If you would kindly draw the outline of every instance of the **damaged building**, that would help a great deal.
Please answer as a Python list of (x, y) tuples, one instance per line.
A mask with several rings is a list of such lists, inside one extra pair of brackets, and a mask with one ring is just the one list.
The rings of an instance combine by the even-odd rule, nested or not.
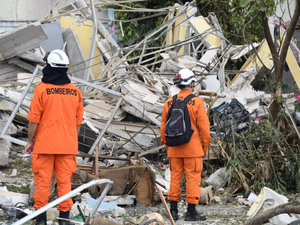
[[(164, 102), (170, 97), (178, 93), (179, 89), (172, 81), (179, 69), (188, 68), (196, 73), (197, 83), (194, 94), (205, 100), (211, 125), (211, 137), (228, 136), (235, 140), (230, 128), (239, 133), (250, 127), (252, 120), (269, 115), (266, 109), (272, 98), (271, 94), (260, 80), (266, 73), (264, 69), (272, 69), (274, 63), (270, 56), (270, 50), (265, 40), (245, 46), (230, 43), (224, 36), (216, 15), (211, 12), (207, 18), (200, 15), (194, 1), (181, 5), (155, 10), (166, 17), (165, 22), (154, 30), (149, 32), (139, 43), (121, 48), (116, 38), (109, 32), (107, 10), (99, 8), (114, 2), (74, 0), (56, 1), (26, 1), (26, 5), (38, 13), (30, 13), (20, 10), (24, 7), (23, 2), (9, 4), (6, 0), (7, 9), (1, 8), (0, 41), (0, 106), (1, 114), (0, 167), (8, 167), (12, 145), (25, 146), (27, 142), (28, 128), (27, 115), (35, 86), (41, 82), (43, 68), (46, 64), (43, 59), (46, 53), (55, 49), (63, 49), (70, 59), (69, 78), (82, 91), (84, 107), (84, 118), (80, 130), (76, 173), (72, 178), (72, 190), (77, 194), (85, 184), (85, 194), (95, 200), (85, 212), (94, 216), (100, 203), (114, 203), (120, 205), (132, 205), (133, 201), (141, 207), (150, 207), (158, 201), (163, 203), (169, 220), (174, 224), (164, 198), (170, 186), (170, 174), (165, 146), (160, 141), (160, 125)], [(290, 43), (286, 61), (287, 67), (283, 80), (292, 83), (299, 88), (300, 82), (300, 51), (297, 44), (299, 37), (299, 29)], [(207, 205), (212, 201), (212, 189), (217, 190), (224, 187), (229, 178), (230, 172), (223, 177), (219, 174), (225, 173), (223, 168), (206, 181), (207, 188), (202, 188), (200, 203)], [(218, 141), (212, 141), (207, 164), (212, 160), (229, 157)], [(235, 77), (231, 81), (228, 75), (234, 72), (224, 69), (229, 60), (235, 61), (241, 58), (245, 61), (239, 71), (234, 71)], [(275, 17), (269, 23), (272, 34), (276, 28), (281, 36), (287, 31), (285, 26), (276, 26), (277, 22)], [(55, 175), (51, 182), (51, 200), (56, 204), (57, 191)], [(161, 37), (165, 38), (164, 45), (155, 47), (149, 44)], [(29, 197), (26, 201), (33, 201), (34, 186), (32, 184)], [(114, 205), (113, 213), (116, 218), (119, 214), (119, 209)], [(245, 183), (241, 184), (245, 189), (249, 186), (245, 178)], [(134, 12), (140, 10), (127, 7), (128, 11)], [(300, 124), (300, 119), (295, 118), (295, 126)], [(165, 172), (164, 177), (158, 171), (163, 168)], [(134, 56), (134, 51), (141, 51), (140, 55)], [(160, 161), (157, 165), (148, 161)], [(154, 12), (150, 8), (143, 11)], [(293, 104), (289, 101), (287, 109)], [(214, 178), (220, 181), (217, 185)], [(119, 6), (126, 2), (120, 1)], [(290, 93), (291, 89), (284, 92)]]

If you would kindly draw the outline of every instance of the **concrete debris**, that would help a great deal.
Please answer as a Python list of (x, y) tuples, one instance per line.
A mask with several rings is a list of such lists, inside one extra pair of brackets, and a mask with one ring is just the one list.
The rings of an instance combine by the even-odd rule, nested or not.
[(29, 196), (28, 194), (22, 194), (8, 191), (7, 188), (1, 188), (0, 191), (0, 196), (1, 196), (0, 200), (0, 204), (6, 206), (14, 206), (18, 203), (22, 203), (26, 205), (28, 204)]
[(216, 172), (211, 175), (210, 176), (205, 182), (209, 185), (213, 187), (215, 189), (219, 189), (223, 187), (225, 185), (229, 178), (230, 172), (230, 170), (226, 170), (226, 168), (221, 168), (216, 171)]
[[(248, 217), (251, 218), (258, 214), (276, 206), (283, 204), (288, 202), (288, 198), (275, 192), (275, 191), (269, 188), (265, 187), (261, 190), (261, 191), (259, 195), (258, 194), (257, 199), (254, 200), (252, 205), (247, 214)], [(274, 224), (280, 224), (284, 225), (285, 224), (289, 224), (294, 221), (299, 220), (299, 216), (296, 214), (289, 214), (291, 215), (285, 214), (280, 214), (270, 219), (273, 225)]]
[[(166, 148), (160, 141), (160, 124), (164, 104), (168, 97), (178, 94), (180, 89), (173, 84), (173, 79), (180, 69), (187, 68), (193, 70), (197, 80), (194, 94), (203, 99), (210, 118), (212, 140), (208, 156), (204, 159), (203, 177), (199, 204), (206, 207), (228, 201), (234, 201), (240, 205), (239, 212), (252, 204), (249, 216), (254, 216), (262, 208), (269, 207), (286, 202), (286, 198), (276, 195), (265, 187), (256, 200), (253, 196), (232, 197), (240, 188), (249, 189), (249, 180), (256, 179), (257, 171), (263, 168), (264, 178), (270, 174), (269, 165), (262, 160), (255, 163), (255, 169), (243, 172), (251, 174), (251, 179), (246, 179), (244, 174), (237, 173), (237, 165), (226, 170), (224, 160), (230, 161), (235, 151), (234, 146), (252, 127), (269, 118), (268, 106), (273, 100), (266, 83), (262, 81), (265, 71), (273, 67), (273, 62), (270, 58), (270, 50), (265, 40), (247, 45), (237, 45), (230, 43), (224, 36), (216, 15), (211, 13), (206, 17), (202, 16), (192, 2), (158, 10), (166, 15), (164, 24), (140, 38), (138, 43), (121, 47), (106, 28), (101, 18), (93, 18), (91, 6), (82, 0), (76, 1), (60, 9), (54, 8), (49, 15), (36, 22), (29, 22), (0, 34), (0, 124), (1, 128), (0, 151), (0, 168), (11, 167), (10, 163), (18, 158), (27, 142), (28, 132), (28, 124), (27, 115), (35, 86), (42, 81), (42, 68), (47, 64), (43, 59), (46, 53), (55, 49), (63, 49), (68, 56), (70, 63), (69, 78), (83, 92), (84, 120), (80, 130), (76, 172), (72, 177), (72, 191), (89, 184), (85, 192), (71, 198), (76, 199), (69, 220), (79, 219), (80, 223), (85, 222), (80, 211), (87, 217), (96, 209), (91, 224), (150, 224), (146, 222), (155, 219), (151, 224), (174, 224), (165, 201), (170, 185), (170, 170)], [(25, 178), (30, 188), (30, 194), (22, 194), (0, 189), (0, 204), (12, 206), (19, 202), (32, 206), (35, 188), (31, 174)], [(299, 51), (296, 40), (292, 39), (288, 53), (287, 62), (290, 72), (288, 81), (300, 86)], [(286, 117), (295, 122), (294, 128), (300, 125), (300, 114), (296, 111), (292, 117), (288, 111), (294, 111), (297, 99), (293, 95), (286, 103)], [(0, 176), (0, 184), (17, 178), (26, 170), (16, 166)], [(228, 60), (245, 62), (239, 70), (232, 71), (225, 69)], [(51, 200), (57, 201), (56, 179), (53, 175), (50, 186)], [(56, 221), (59, 213), (53, 205), (47, 211), (48, 220)], [(242, 181), (237, 186), (225, 187), (233, 178), (234, 171)], [(99, 198), (106, 189), (105, 183), (96, 183), (102, 179), (108, 179), (112, 182), (103, 199)], [(285, 138), (286, 142), (293, 143), (299, 139), (294, 132), (289, 130), (290, 134)], [(179, 201), (179, 215), (182, 219), (186, 210), (186, 203)], [(151, 42), (165, 36), (164, 45), (154, 47)], [(130, 214), (139, 215), (135, 220), (129, 219), (117, 220)], [(270, 28), (272, 34), (278, 21), (270, 20)], [(255, 137), (255, 153), (262, 137)], [(284, 148), (279, 146), (280, 156), (285, 157)], [(283, 24), (280, 28), (280, 35), (285, 34), (286, 30)], [(247, 145), (243, 145), (241, 150), (250, 152)], [(138, 10), (126, 6), (123, 10), (133, 11)], [(33, 209), (27, 214), (42, 212)], [(124, 1), (119, 1), (117, 6), (123, 6)], [(181, 189), (185, 191), (185, 184), (183, 180)], [(224, 198), (225, 194), (231, 195), (230, 199)], [(278, 216), (277, 221), (286, 220)], [(226, 224), (223, 220), (215, 224)], [(292, 173), (288, 168), (287, 177)], [(227, 75), (234, 75), (233, 80)], [(163, 207), (156, 205), (163, 202)], [(109, 4), (103, 2), (99, 5)]]
[(43, 41), (47, 39), (47, 36), (40, 22), (33, 22), (35, 23), (30, 23), (27, 25), (20, 25), (20, 27), (10, 30), (5, 32), (0, 35), (0, 60), (3, 61), (7, 59), (11, 58), (27, 51), (35, 47), (39, 46), (39, 44)]

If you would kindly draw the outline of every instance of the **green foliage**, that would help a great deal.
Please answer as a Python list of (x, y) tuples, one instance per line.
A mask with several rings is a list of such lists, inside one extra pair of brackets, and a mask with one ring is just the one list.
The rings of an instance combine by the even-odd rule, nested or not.
[(262, 188), (266, 186), (281, 193), (287, 193), (292, 190), (298, 192), (300, 191), (300, 156), (300, 147), (296, 144), (288, 143), (285, 137), (285, 132), (280, 132), (269, 120), (259, 121), (258, 125), (249, 127), (248, 131), (243, 134), (238, 134), (231, 130), (233, 138), (233, 140), (230, 151), (226, 150), (227, 154), (231, 154), (227, 162), (226, 168), (231, 168), (231, 172), (229, 180), (229, 185), (242, 185), (247, 192), (252, 191), (259, 193)]
[[(271, 0), (241, 0), (240, 3), (240, 7), (244, 8), (249, 12), (247, 13), (260, 12), (265, 12), (267, 16), (271, 16), (275, 10), (276, 2), (277, 1)], [(282, 0), (280, 1), (283, 2)]]
[[(243, 44), (255, 42), (260, 42), (264, 37), (262, 25), (259, 17), (254, 18), (256, 12), (248, 12), (248, 9), (240, 6), (240, 1), (236, 1), (226, 0), (222, 1), (214, 0), (198, 0), (198, 7), (201, 14), (206, 17), (209, 12), (214, 12), (217, 17), (224, 35), (228, 40), (234, 44)], [(247, 24), (251, 19), (253, 19), (252, 23)]]
[[(122, 25), (124, 33), (124, 36), (122, 40), (122, 45), (128, 46), (139, 42), (145, 38), (146, 34), (162, 24), (164, 20), (167, 15), (163, 15), (165, 16), (155, 17), (143, 20), (128, 22), (123, 22)], [(158, 9), (167, 7), (172, 6), (179, 1), (175, 0), (168, 0), (164, 1), (158, 0), (148, 0), (150, 1), (138, 2), (127, 3), (123, 5), (125, 5), (134, 8), (139, 8)], [(143, 12), (115, 12), (115, 19), (124, 21), (131, 20), (136, 18), (140, 18), (151, 15), (155, 13)], [(161, 46), (164, 40), (165, 35), (157, 40), (150, 43), (148, 43), (148, 47), (157, 46)], [(141, 51), (134, 51), (129, 57), (133, 58), (134, 57), (140, 55)], [(107, 6), (107, 8), (122, 9), (127, 9), (116, 6)], [(121, 29), (118, 35), (121, 36)], [(117, 24), (120, 29), (120, 25), (118, 22)], [(183, 1), (184, 4), (187, 1)]]
[[(16, 184), (6, 183), (7, 190), (15, 193), (18, 193), (26, 191), (30, 191), (30, 185), (24, 185), (26, 186)], [(2, 184), (4, 184), (3, 182)]]

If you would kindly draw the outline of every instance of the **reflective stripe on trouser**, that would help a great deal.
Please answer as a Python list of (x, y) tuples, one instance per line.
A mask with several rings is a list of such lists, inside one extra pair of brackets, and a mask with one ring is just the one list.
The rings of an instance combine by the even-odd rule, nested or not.
[(180, 186), (184, 171), (185, 172), (186, 180), (186, 202), (192, 204), (198, 204), (200, 197), (200, 191), (201, 174), (203, 166), (203, 161), (202, 157), (192, 158), (182, 158), (170, 157), (169, 161), (171, 178), (170, 187), (168, 194), (168, 200), (173, 201), (177, 201), (181, 200), (181, 191)]
[[(50, 154), (32, 154), (32, 168), (34, 175), (35, 190), (34, 199), (35, 203), (34, 206), (37, 210), (47, 204), (50, 196), (50, 190), (49, 186), (51, 181), (52, 175), (52, 171), (54, 170), (56, 177), (57, 184), (58, 190), (58, 198), (66, 194), (71, 191), (71, 179), (72, 173), (75, 173), (76, 169), (76, 155), (64, 154), (58, 154), (54, 155)], [(68, 199), (60, 203), (57, 208), (60, 211), (67, 211), (71, 209), (73, 205), (73, 202), (71, 198)]]

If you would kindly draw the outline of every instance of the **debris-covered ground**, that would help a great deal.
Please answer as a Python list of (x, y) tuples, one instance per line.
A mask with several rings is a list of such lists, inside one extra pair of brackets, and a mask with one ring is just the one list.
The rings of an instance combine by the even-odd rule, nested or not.
[[(27, 216), (37, 212), (33, 207), (34, 184), (29, 155), (22, 153), (27, 142), (28, 128), (27, 115), (35, 86), (41, 81), (44, 55), (54, 49), (64, 49), (70, 60), (70, 80), (82, 91), (84, 102), (84, 120), (80, 130), (76, 172), (71, 179), (74, 205), (70, 219), (80, 223), (93, 212), (92, 224), (145, 224), (144, 216), (155, 217), (157, 224), (172, 224), (167, 208), (169, 204), (166, 199), (170, 183), (170, 172), (166, 149), (160, 142), (160, 124), (163, 105), (167, 98), (179, 92), (172, 79), (180, 69), (187, 68), (195, 72), (197, 83), (194, 94), (204, 99), (210, 122), (212, 138), (202, 174), (201, 195), (197, 210), (208, 218), (205, 222), (184, 222), (187, 205), (185, 201), (185, 178), (182, 182), (182, 200), (179, 204), (179, 220), (174, 224), (245, 224), (246, 220), (282, 204), (287, 204), (300, 190), (299, 130), (300, 116), (297, 111), (298, 96), (293, 93), (282, 94), (282, 112), (276, 121), (270, 115), (269, 106), (274, 100), (267, 88), (269, 82), (262, 79), (264, 66), (257, 64), (257, 57), (271, 68), (273, 64), (265, 41), (247, 46), (236, 45), (226, 40), (220, 28), (217, 16), (212, 13), (207, 17), (200, 16), (194, 1), (186, 4), (160, 9), (162, 13), (168, 14), (163, 24), (150, 32), (138, 43), (121, 48), (108, 30), (92, 13), (94, 7), (81, 0), (75, 0), (74, 4), (58, 9), (54, 9), (53, 13), (37, 22), (25, 24), (0, 34), (0, 93), (1, 138), (0, 143), (0, 223), (5, 224), (21, 221)], [(275, 215), (269, 222), (275, 224), (287, 224), (300, 218), (295, 208), (287, 214)], [(228, 60), (245, 62), (239, 71), (235, 71), (234, 78), (230, 79), (225, 67)], [(288, 64), (300, 65), (296, 40), (292, 40), (290, 49), (293, 56), (286, 60)], [(50, 204), (57, 200), (56, 179), (53, 175), (50, 187)], [(49, 224), (57, 224), (57, 211), (54, 205), (47, 212)], [(163, 46), (153, 46), (152, 42), (162, 37), (166, 39)], [(300, 73), (299, 67), (293, 67), (291, 78)], [(275, 20), (270, 20), (270, 30), (276, 27)], [(27, 220), (22, 224), (32, 224), (34, 217)], [(285, 26), (281, 26), (278, 32), (285, 33)], [(137, 10), (127, 6), (127, 10)], [(104, 188), (110, 183), (109, 189)], [(96, 207), (97, 202), (102, 205)]]
[[(177, 224), (242, 224), (246, 219), (246, 214), (250, 207), (240, 202), (239, 198), (243, 198), (243, 194), (232, 196), (221, 190), (218, 192), (214, 192), (209, 201), (209, 205), (199, 205), (197, 208), (198, 211), (207, 216), (207, 221), (201, 222), (185, 222), (184, 218), (186, 211), (186, 204), (183, 199), (179, 204), (179, 220), (174, 223)], [(24, 158), (22, 151), (23, 151), (22, 147), (13, 146), (10, 155), (10, 166), (6, 169), (1, 169), (1, 174), (0, 174), (2, 190), (5, 188), (11, 192), (18, 193), (29, 193), (33, 178), (29, 158)], [(138, 223), (141, 217), (148, 214), (159, 213), (162, 217), (165, 224), (170, 224), (168, 217), (163, 204), (156, 197), (156, 201), (152, 205), (148, 207), (143, 203), (134, 203), (133, 199), (127, 201), (129, 205), (121, 205), (118, 214), (112, 210), (107, 211), (100, 214), (102, 217), (120, 224), (134, 224), (134, 222)], [(3, 224), (7, 224), (14, 219), (8, 220), (3, 209), (0, 221)], [(20, 204), (20, 208), (24, 209), (28, 208), (34, 210), (32, 207)], [(80, 196), (74, 197), (74, 201), (78, 203), (78, 197), (80, 200)], [(34, 220), (30, 220), (27, 224), (32, 224)], [(5, 192), (0, 192), (3, 197)], [(51, 213), (48, 214), (51, 220)], [(19, 197), (15, 196), (15, 201)], [(74, 213), (78, 213), (75, 208)], [(11, 174), (15, 171), (15, 174)]]

